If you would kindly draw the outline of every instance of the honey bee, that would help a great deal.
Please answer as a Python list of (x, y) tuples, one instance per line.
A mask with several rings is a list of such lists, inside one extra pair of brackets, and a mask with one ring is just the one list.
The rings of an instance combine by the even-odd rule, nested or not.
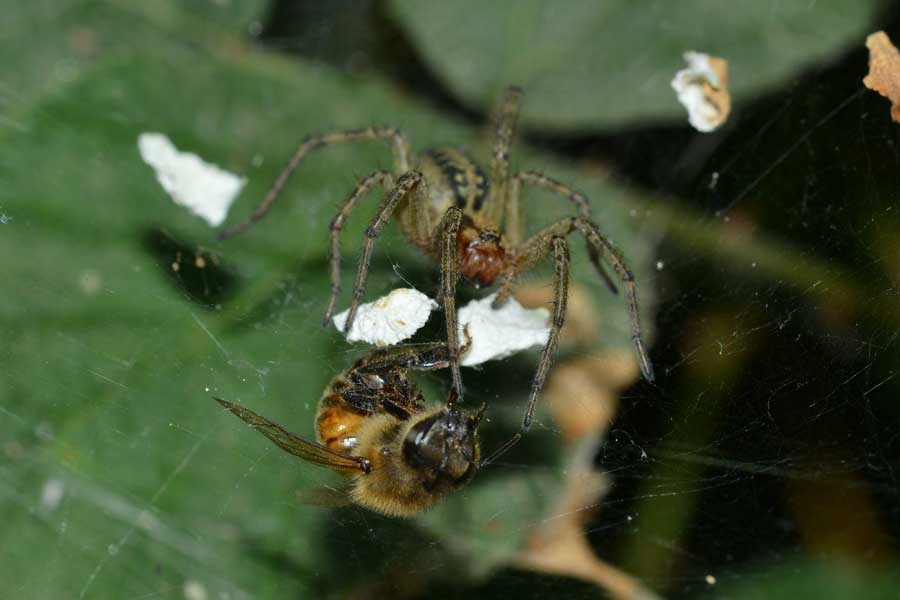
[[(486, 459), (482, 459), (477, 430), (488, 405), (482, 405), (477, 411), (467, 412), (456, 407), (457, 394), (452, 388), (444, 405), (427, 406), (421, 391), (407, 376), (409, 370), (426, 371), (449, 367), (450, 353), (447, 343), (433, 343), (419, 346), (401, 346), (377, 350), (360, 359), (353, 367), (332, 379), (319, 402), (316, 419), (316, 442), (307, 440), (249, 410), (219, 398), (215, 400), (284, 450), (304, 460), (333, 470), (349, 477), (348, 501), (391, 517), (410, 517), (433, 505), (447, 493), (461, 488), (471, 481), (477, 471), (496, 459), (520, 438), (518, 433)], [(468, 350), (468, 343), (460, 348)]]

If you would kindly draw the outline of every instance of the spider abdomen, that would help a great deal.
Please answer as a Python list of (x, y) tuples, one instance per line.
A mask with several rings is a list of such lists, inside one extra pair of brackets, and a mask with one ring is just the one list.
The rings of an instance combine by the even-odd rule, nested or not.
[(466, 214), (473, 216), (479, 214), (483, 209), (489, 195), (490, 183), (482, 169), (462, 151), (450, 148), (440, 148), (427, 151), (421, 158), (419, 169), (423, 174), (428, 186), (429, 208), (432, 212), (433, 222), (438, 222), (452, 205), (459, 208)]

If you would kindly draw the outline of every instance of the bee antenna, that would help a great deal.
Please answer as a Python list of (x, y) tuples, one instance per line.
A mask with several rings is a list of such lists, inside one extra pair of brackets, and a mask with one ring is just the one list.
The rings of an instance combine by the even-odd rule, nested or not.
[(508, 440), (485, 459), (478, 464), (479, 469), (486, 467), (494, 462), (504, 454), (521, 439), (522, 435), (521, 433), (516, 433), (513, 437)]

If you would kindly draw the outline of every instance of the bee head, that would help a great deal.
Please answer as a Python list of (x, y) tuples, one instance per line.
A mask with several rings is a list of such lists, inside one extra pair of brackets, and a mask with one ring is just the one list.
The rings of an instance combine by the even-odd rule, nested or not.
[(437, 487), (452, 489), (461, 486), (474, 476), (478, 466), (479, 450), (476, 430), (481, 417), (481, 412), (471, 415), (452, 407), (443, 409), (413, 424), (406, 434), (403, 445), (403, 457), (407, 464), (423, 473), (427, 488), (433, 489)]

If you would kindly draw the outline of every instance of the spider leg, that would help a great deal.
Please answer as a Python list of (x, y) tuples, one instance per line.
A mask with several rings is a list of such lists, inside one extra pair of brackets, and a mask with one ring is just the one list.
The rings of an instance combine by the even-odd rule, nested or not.
[(530, 428), (536, 406), (538, 396), (545, 383), (551, 365), (554, 359), (558, 344), (561, 330), (564, 325), (567, 305), (569, 273), (569, 250), (568, 243), (564, 237), (553, 235), (549, 240), (549, 244), (545, 243), (545, 238), (540, 239), (539, 243), (543, 246), (538, 252), (544, 255), (553, 252), (555, 265), (553, 307), (553, 314), (549, 336), (540, 357), (536, 373), (533, 380), (527, 408), (522, 427), (523, 432), (527, 432)]
[(450, 349), (449, 362), (453, 387), (459, 397), (463, 394), (459, 362), (460, 354), (460, 348), (458, 332), (458, 324), (455, 305), (456, 289), (459, 276), (459, 264), (457, 235), (463, 215), (462, 211), (456, 207), (449, 207), (446, 212), (441, 222), (439, 235), (441, 274), (441, 299), (443, 303), (447, 330), (447, 343)]
[[(507, 239), (514, 245), (519, 244), (524, 238), (525, 231), (524, 206), (521, 200), (521, 192), (522, 184), (542, 188), (557, 194), (569, 200), (576, 206), (581, 217), (591, 220), (590, 203), (586, 196), (574, 190), (569, 186), (535, 171), (524, 171), (515, 174), (511, 180), (509, 198), (506, 206), (504, 227)], [(602, 266), (598, 250), (591, 243), (586, 243), (590, 260), (598, 274), (612, 293), (617, 294), (618, 290), (610, 277)]]
[[(515, 132), (522, 92), (520, 88), (511, 85), (507, 90), (496, 110), (494, 118), (495, 133), (491, 164), (491, 185), (490, 198), (487, 204), (496, 211), (502, 210), (502, 204), (507, 195), (507, 188), (509, 177), (509, 151)], [(492, 220), (497, 221), (500, 215), (491, 215)]]
[(395, 213), (398, 224), (405, 237), (421, 248), (427, 248), (431, 245), (434, 234), (441, 222), (434, 217), (429, 204), (427, 189), (427, 181), (423, 179), (421, 184), (422, 192), (418, 192), (405, 203), (400, 205)]
[(333, 314), (338, 295), (341, 291), (340, 280), (340, 234), (349, 215), (360, 199), (366, 196), (376, 185), (380, 185), (387, 192), (392, 188), (391, 173), (384, 171), (376, 171), (359, 181), (355, 188), (342, 204), (330, 225), (330, 264), (331, 286), (330, 296), (323, 322), (323, 327), (327, 327)]
[(571, 220), (573, 228), (579, 229), (591, 245), (601, 252), (617, 274), (625, 287), (629, 310), (631, 325), (631, 338), (636, 350), (640, 368), (645, 379), (649, 382), (653, 382), (655, 378), (652, 366), (648, 356), (642, 339), (636, 286), (633, 275), (618, 251), (609, 240), (600, 233), (595, 223), (588, 219), (579, 217)]
[(520, 275), (530, 270), (549, 253), (547, 241), (554, 237), (565, 237), (577, 230), (583, 234), (587, 241), (612, 267), (625, 287), (630, 319), (632, 344), (634, 344), (641, 372), (647, 381), (654, 382), (655, 376), (642, 339), (636, 286), (632, 273), (613, 244), (601, 234), (594, 222), (583, 217), (570, 217), (559, 221), (542, 230), (514, 250), (514, 263), (506, 275), (493, 305), (498, 307), (509, 295), (515, 279)]
[(401, 175), (396, 184), (378, 210), (371, 221), (365, 232), (365, 240), (360, 258), (347, 320), (344, 330), (345, 335), (350, 331), (364, 290), (372, 255), (375, 240), (391, 217), (400, 202), (411, 193), (419, 195), (423, 194), (424, 180), (422, 174), (416, 171), (411, 171)]
[(237, 235), (265, 216), (306, 154), (313, 150), (332, 145), (380, 139), (390, 142), (397, 172), (403, 173), (409, 170), (409, 145), (405, 135), (395, 128), (383, 127), (369, 127), (369, 128), (312, 135), (303, 140), (274, 183), (252, 214), (242, 222), (219, 233), (218, 238), (221, 240)]
[(491, 305), (495, 309), (500, 308), (508, 299), (511, 296), (513, 287), (519, 274), (527, 270), (519, 267), (515, 266), (502, 275), (502, 281)]

